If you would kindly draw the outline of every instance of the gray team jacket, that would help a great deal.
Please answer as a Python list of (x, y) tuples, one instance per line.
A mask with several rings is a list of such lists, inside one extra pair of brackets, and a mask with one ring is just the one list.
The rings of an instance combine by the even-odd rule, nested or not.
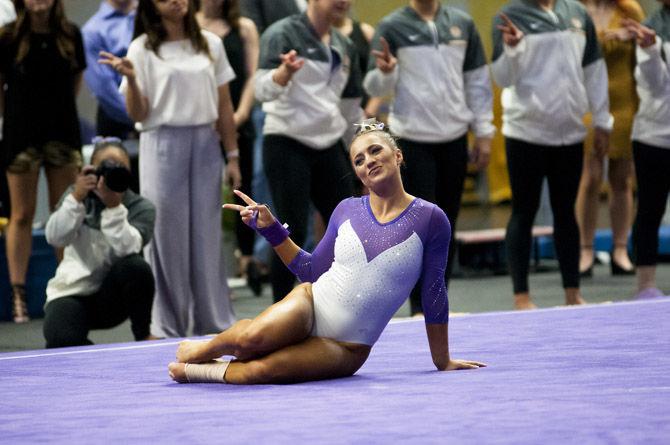
[(600, 50), (594, 25), (582, 4), (575, 0), (556, 0), (553, 12), (543, 11), (533, 0), (512, 0), (501, 9), (525, 35), (518, 45), (513, 48), (503, 44), (502, 32), (496, 28), (503, 22), (499, 14), (494, 18), (493, 29), (494, 48), (492, 70), (494, 80), (502, 87), (503, 123), (502, 133), (506, 136), (538, 144), (554, 146), (574, 144), (583, 141), (587, 132), (582, 120), (589, 109), (593, 115), (593, 126), (608, 130), (612, 128), (613, 118), (609, 112), (608, 83), (606, 66)]
[[(255, 95), (259, 101), (264, 102), (263, 109), (266, 113), (263, 134), (273, 134), (287, 136), (315, 149), (326, 149), (342, 138), (346, 131), (363, 117), (360, 102), (362, 96), (361, 75), (357, 60), (356, 51), (352, 41), (332, 28), (330, 46), (326, 47), (319, 39), (305, 13), (288, 17), (277, 22), (268, 28), (261, 38), (259, 66), (255, 80)], [(294, 74), (291, 81), (283, 88), (272, 80), (273, 71), (281, 65), (280, 55), (296, 49), (297, 55), (305, 60), (303, 67)]]
[(635, 117), (632, 133), (633, 139), (653, 146), (670, 149), (670, 6), (663, 6), (660, 10), (650, 17), (644, 24), (657, 32), (656, 44), (646, 49), (636, 48), (637, 64), (635, 74), (640, 102), (638, 111)]
[(415, 10), (408, 6), (394, 11), (380, 22), (373, 39), (373, 49), (381, 49), (380, 36), (385, 38), (398, 62), (395, 70), (386, 75), (375, 66), (375, 59), (371, 58), (363, 87), (372, 96), (383, 96), (394, 93), (395, 97), (389, 119), (390, 126), (398, 136), (421, 142), (445, 142), (459, 138), (471, 128), (477, 136), (489, 137), (494, 134), (491, 84), (487, 65), (480, 37), (471, 18), (460, 10), (446, 6), (440, 6), (433, 23), (424, 21)]

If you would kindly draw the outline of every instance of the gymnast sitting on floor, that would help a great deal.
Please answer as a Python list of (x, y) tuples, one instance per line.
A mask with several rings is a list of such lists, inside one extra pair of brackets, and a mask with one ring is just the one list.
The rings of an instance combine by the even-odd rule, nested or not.
[[(356, 174), (370, 191), (370, 196), (343, 200), (333, 213), (324, 237), (312, 254), (302, 251), (289, 237), (288, 230), (274, 218), (267, 207), (236, 191), (248, 206), (226, 204), (224, 208), (239, 211), (242, 220), (266, 238), (289, 269), (303, 282), (279, 302), (271, 306), (253, 320), (241, 320), (209, 341), (183, 341), (176, 352), (177, 362), (168, 364), (170, 376), (178, 382), (216, 382), (237, 384), (289, 383), (351, 376), (364, 364), (372, 347), (391, 318), (406, 299), (416, 283), (420, 282), (429, 345), (434, 364), (440, 370), (470, 369), (486, 366), (480, 362), (451, 359), (448, 345), (448, 298), (444, 279), (451, 228), (447, 217), (438, 206), (405, 193), (400, 174), (403, 155), (392, 136), (384, 130), (384, 125), (372, 119), (363, 123), (350, 148), (350, 156)], [(222, 356), (235, 356), (235, 360), (215, 360)]]

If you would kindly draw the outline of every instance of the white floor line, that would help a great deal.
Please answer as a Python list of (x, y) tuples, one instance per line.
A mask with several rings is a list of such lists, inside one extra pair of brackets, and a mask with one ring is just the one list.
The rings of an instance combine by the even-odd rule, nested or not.
[[(596, 309), (596, 308), (620, 306), (624, 305), (647, 304), (657, 304), (670, 303), (670, 299), (666, 298), (660, 298), (651, 300), (642, 300), (622, 301), (614, 302), (610, 301), (598, 303), (591, 303), (583, 305), (559, 306), (544, 308), (540, 308), (533, 310), (520, 310), (498, 311), (471, 313), (450, 313), (450, 318), (486, 317), (504, 315), (527, 315), (542, 312), (580, 310)], [(423, 321), (423, 317), (398, 317), (391, 320), (389, 324), (396, 324), (417, 321)]]
[(81, 354), (98, 352), (127, 350), (140, 349), (177, 345), (181, 340), (173, 342), (166, 342), (138, 345), (95, 349), (91, 349), (71, 351), (67, 351), (47, 353), (5, 357), (0, 357), (0, 361), (5, 360), (14, 360), (28, 358), (43, 357), (67, 355)]

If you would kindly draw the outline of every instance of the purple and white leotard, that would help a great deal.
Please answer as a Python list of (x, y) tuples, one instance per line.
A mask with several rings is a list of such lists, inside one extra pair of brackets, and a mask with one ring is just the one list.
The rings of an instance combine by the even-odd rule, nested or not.
[(426, 323), (447, 323), (449, 310), (447, 291), (444, 279), (451, 230), (449, 221), (443, 211), (434, 204), (417, 198), (394, 220), (383, 224), (378, 222), (371, 211), (368, 196), (360, 198), (350, 198), (341, 202), (332, 214), (325, 235), (312, 254), (301, 250), (288, 267), (302, 282), (311, 282), (314, 302), (314, 324), (311, 335), (330, 338), (345, 342), (373, 345), (391, 318), (407, 298), (417, 281), (421, 281), (421, 294)]

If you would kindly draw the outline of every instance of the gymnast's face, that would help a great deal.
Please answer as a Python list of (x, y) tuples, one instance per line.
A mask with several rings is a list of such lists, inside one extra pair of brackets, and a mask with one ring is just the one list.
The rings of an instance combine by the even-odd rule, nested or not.
[(402, 153), (400, 150), (392, 146), (386, 138), (377, 132), (372, 132), (356, 138), (352, 144), (350, 151), (350, 157), (356, 174), (363, 184), (369, 188), (374, 189), (375, 185), (386, 183), (390, 179), (396, 179), (400, 177), (400, 166), (403, 160)]

